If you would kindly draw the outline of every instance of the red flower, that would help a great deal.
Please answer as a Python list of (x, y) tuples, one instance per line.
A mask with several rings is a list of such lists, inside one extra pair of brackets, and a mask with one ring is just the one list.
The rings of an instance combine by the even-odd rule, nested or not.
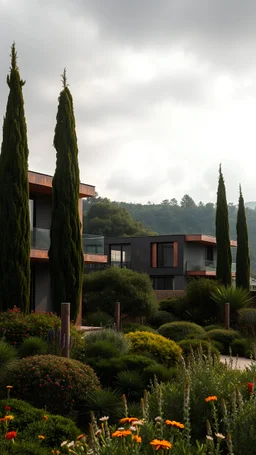
[(248, 391), (249, 393), (253, 393), (254, 385), (254, 383), (248, 382), (247, 387), (248, 387)]
[(5, 434), (5, 439), (13, 439), (17, 437), (17, 433), (15, 431), (11, 431)]
[(6, 411), (10, 411), (11, 409), (11, 407), (7, 405), (6, 404), (5, 409)]

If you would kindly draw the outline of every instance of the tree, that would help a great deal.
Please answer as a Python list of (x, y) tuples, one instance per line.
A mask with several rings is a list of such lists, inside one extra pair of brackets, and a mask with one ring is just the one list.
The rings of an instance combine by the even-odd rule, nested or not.
[(196, 206), (196, 205), (193, 199), (187, 194), (185, 194), (181, 200), (180, 205), (183, 208), (195, 208)]
[(83, 309), (85, 313), (92, 313), (100, 310), (114, 316), (115, 306), (115, 302), (120, 302), (120, 306), (121, 314), (125, 314), (135, 316), (150, 316), (154, 314), (157, 308), (155, 296), (152, 289), (152, 284), (150, 278), (147, 274), (136, 272), (126, 268), (110, 267), (105, 270), (101, 271), (92, 272), (85, 276), (83, 288)]
[(11, 64), (10, 73), (7, 77), (7, 83), (10, 89), (3, 126), (3, 136), (0, 159), (0, 259), (0, 310), (2, 311), (17, 305), (23, 312), (28, 312), (30, 304), (30, 227), (29, 204), (28, 165), (28, 153), (27, 132), (22, 89), (25, 82), (21, 80), (17, 63), (17, 55), (14, 43), (11, 49)]
[(248, 233), (246, 217), (243, 195), (242, 194), (241, 186), (240, 184), (239, 193), (239, 202), (238, 207), (236, 228), (237, 232), (237, 244), (236, 267), (236, 286), (249, 290), (250, 288), (250, 261), (249, 254), (248, 237)]
[(56, 170), (53, 178), (52, 191), (52, 218), (50, 236), (51, 241), (49, 252), (52, 298), (54, 310), (60, 315), (61, 302), (70, 302), (71, 319), (76, 320), (79, 311), (82, 287), (83, 267), (83, 255), (81, 237), (81, 225), (78, 208), (79, 194), (79, 176), (78, 151), (72, 95), (66, 83), (66, 73), (64, 69), (63, 80), (63, 88), (59, 96), (59, 101), (54, 139), (54, 146), (56, 150)]
[(219, 176), (217, 196), (216, 219), (215, 223), (216, 231), (217, 255), (217, 261), (216, 276), (219, 281), (226, 287), (231, 285), (231, 266), (232, 260), (230, 243), (228, 210), (225, 185), (221, 168), (220, 164), (219, 171)]

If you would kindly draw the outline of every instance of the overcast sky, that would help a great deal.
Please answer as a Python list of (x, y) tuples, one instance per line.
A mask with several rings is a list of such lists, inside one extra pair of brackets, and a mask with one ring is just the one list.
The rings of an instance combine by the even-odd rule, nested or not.
[(8, 92), (6, 77), (10, 64), (10, 46), (15, 39), (21, 77), (26, 80), (24, 94), (30, 154), (29, 165), (31, 170), (53, 175), (55, 167), (55, 151), (52, 145), (56, 116), (58, 95), (61, 88), (60, 76), (65, 66), (74, 102), (77, 130), (81, 181), (95, 185), (99, 195), (117, 200), (143, 202), (175, 198), (179, 200), (186, 192), (197, 201), (215, 201), (219, 162), (221, 161), (226, 184), (228, 200), (237, 203), (239, 182), (241, 182), (246, 201), (256, 200), (256, 0), (0, 0), (0, 115), (4, 117)]

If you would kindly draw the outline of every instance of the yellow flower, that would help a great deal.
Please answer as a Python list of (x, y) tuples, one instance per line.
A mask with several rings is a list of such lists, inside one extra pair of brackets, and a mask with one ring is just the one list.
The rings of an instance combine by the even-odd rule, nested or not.
[(119, 431), (121, 430), (116, 430), (113, 434), (112, 432), (112, 437), (116, 437), (120, 438), (125, 437), (132, 434), (133, 433), (129, 430), (125, 430)]
[(164, 449), (169, 450), (172, 446), (172, 445), (169, 441), (165, 440), (154, 439), (154, 440), (149, 443), (156, 449), (154, 450), (158, 451), (160, 449)]
[(204, 400), (207, 402), (213, 401), (217, 401), (217, 396), (209, 396)]
[(42, 435), (38, 435), (38, 438), (42, 440), (46, 439), (44, 438), (46, 437)]
[(9, 385), (5, 387), (8, 389), (12, 389), (14, 387), (10, 385)]
[(184, 428), (184, 424), (183, 424), (179, 422), (168, 420), (166, 420), (165, 423), (170, 426), (176, 427), (182, 429)]
[(134, 440), (139, 443), (143, 442), (142, 441), (142, 438), (140, 436), (136, 435), (134, 435), (133, 437), (133, 441)]
[(125, 417), (127, 418), (122, 418), (120, 421), (120, 423), (124, 424), (127, 423), (132, 423), (139, 420), (137, 419), (139, 418), (133, 417)]

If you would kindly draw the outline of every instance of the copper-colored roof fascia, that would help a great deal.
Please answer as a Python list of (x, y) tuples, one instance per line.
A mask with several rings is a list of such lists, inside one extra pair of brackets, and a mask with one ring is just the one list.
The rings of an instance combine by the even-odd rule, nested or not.
[[(31, 171), (28, 171), (28, 178), (30, 190), (31, 192), (46, 193), (50, 194), (52, 191), (52, 176)], [(91, 197), (95, 196), (95, 187), (93, 186), (82, 183), (80, 183), (79, 190), (79, 196), (80, 198), (87, 197)]]
[[(216, 245), (216, 238), (212, 236), (197, 234), (199, 235), (186, 235), (185, 237), (185, 241), (188, 242), (195, 242), (199, 243)], [(236, 247), (237, 246), (237, 242), (231, 239), (230, 244), (232, 247)]]

